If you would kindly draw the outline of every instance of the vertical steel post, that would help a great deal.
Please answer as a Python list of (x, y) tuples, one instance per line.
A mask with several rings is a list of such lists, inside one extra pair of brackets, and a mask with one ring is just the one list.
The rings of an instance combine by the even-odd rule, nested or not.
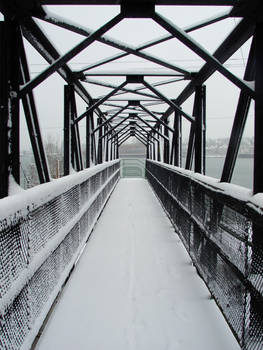
[(185, 169), (190, 170), (191, 170), (193, 161), (194, 149), (195, 130), (195, 125), (196, 124), (192, 123), (190, 128), (188, 144), (186, 159), (185, 165)]
[(86, 168), (89, 168), (91, 165), (91, 113), (89, 113), (86, 118)]
[(182, 161), (182, 118), (179, 112), (175, 110), (174, 119), (174, 130), (172, 142), (172, 146), (170, 162), (173, 165), (181, 167)]
[[(108, 136), (106, 136), (104, 141), (105, 149), (105, 158), (104, 156), (105, 161), (108, 161), (109, 159), (109, 141), (108, 143), (109, 134), (106, 135)], [(106, 126), (105, 124), (104, 131), (106, 133), (107, 133), (109, 129), (107, 124)]]
[[(247, 94), (241, 90), (239, 97), (232, 129), (223, 169), (221, 178), (221, 182), (230, 182), (232, 178), (237, 157), (244, 130), (251, 101), (251, 97)], [(252, 42), (244, 76), (244, 80), (249, 81), (255, 81), (255, 36)]]
[[(161, 161), (161, 157), (160, 144), (160, 136), (158, 133), (157, 137), (159, 141), (158, 142), (158, 143), (157, 148), (158, 146), (157, 151), (157, 160), (160, 161)], [(159, 129), (160, 131), (160, 128)]]
[[(255, 91), (256, 95), (255, 104), (255, 114), (254, 137), (254, 177), (253, 190), (254, 194), (261, 193), (263, 192), (263, 151), (263, 139), (262, 135), (263, 131), (263, 63), (263, 23), (257, 23), (256, 27), (254, 41), (255, 39), (255, 53), (256, 63), (255, 70), (256, 68), (255, 77)], [(263, 239), (262, 230), (260, 226), (254, 225), (253, 229), (252, 244), (253, 242), (252, 255), (252, 273), (259, 273), (259, 266), (262, 262), (263, 250)]]
[(71, 106), (70, 101), (70, 90), (68, 85), (65, 85), (64, 88), (64, 176), (70, 174), (70, 164), (72, 160), (71, 151), (71, 130), (70, 119), (71, 121), (70, 114), (71, 114), (70, 109)]
[(93, 164), (96, 164), (96, 155), (95, 138), (95, 134), (93, 133), (94, 127), (95, 129), (94, 122), (94, 118), (93, 111), (90, 111), (90, 117), (89, 115), (90, 120), (91, 132), (91, 159)]
[(256, 26), (255, 35), (255, 42), (256, 48), (255, 52), (256, 60), (255, 88), (256, 95), (255, 104), (255, 114), (254, 137), (254, 177), (253, 190), (254, 194), (263, 192), (263, 151), (263, 139), (262, 135), (263, 129), (263, 70), (263, 37), (262, 35), (263, 25), (258, 23)]
[(0, 22), (0, 106), (1, 104), (0, 113), (0, 150), (1, 148), (0, 157), (0, 199), (8, 195), (9, 177), (10, 165), (8, 141), (8, 121), (9, 117), (8, 110), (8, 98), (9, 94), (8, 79), (9, 64), (8, 53), (8, 30), (6, 22)]
[(119, 135), (116, 135), (116, 159), (119, 159)]
[(149, 151), (150, 145), (149, 138), (149, 134), (147, 134), (147, 141), (146, 154), (146, 158), (149, 159), (149, 157), (150, 149)]
[(195, 143), (194, 141), (195, 149), (195, 172), (202, 173), (200, 174), (205, 174), (205, 118), (205, 113), (204, 109), (205, 101), (205, 87), (201, 86), (196, 86), (195, 93), (195, 102), (196, 100), (195, 107)]
[[(102, 138), (103, 134), (103, 128), (101, 128), (103, 127), (99, 128), (99, 132), (98, 145), (98, 151), (97, 160), (98, 164), (101, 164), (102, 162), (103, 146)], [(97, 126), (100, 126), (102, 123), (103, 122), (101, 117), (98, 117), (97, 124)]]
[[(35, 102), (34, 96), (32, 91), (22, 98), (23, 107), (28, 130), (33, 152), (37, 170), (40, 184), (41, 183), (49, 182), (51, 177), (50, 174), (49, 167), (43, 143), (39, 123)], [(30, 75), (26, 55), (21, 33), (20, 31), (18, 34), (20, 57), (21, 83), (23, 85), (30, 81)]]
[(154, 160), (156, 160), (156, 151), (155, 147), (156, 149), (155, 145), (155, 141), (154, 139), (152, 145), (153, 153), (152, 151), (153, 159)]
[(19, 100), (17, 99), (17, 95), (19, 88), (19, 69), (18, 34), (19, 28), (18, 23), (4, 20), (6, 21), (0, 23), (0, 89), (0, 145), (0, 180), (0, 199), (8, 195), (9, 180), (9, 176), (12, 175), (17, 183), (20, 184), (20, 151), (19, 128), (20, 121), (19, 116)]
[[(170, 144), (169, 140), (165, 140), (164, 141), (164, 163), (170, 164), (169, 163), (170, 148)], [(164, 126), (164, 136), (165, 136), (169, 139), (169, 132), (168, 128)], [(167, 125), (169, 124), (169, 120), (167, 118), (165, 121), (166, 126)]]
[(71, 109), (70, 107), (71, 113), (70, 112), (71, 122), (71, 133), (72, 141), (71, 139), (72, 150), (72, 154), (74, 158), (74, 163), (77, 171), (83, 170), (83, 166), (82, 157), (81, 147), (79, 129), (79, 124), (74, 122), (77, 117), (77, 112), (75, 96), (75, 92), (74, 85), (70, 83), (69, 87), (70, 91), (70, 99)]

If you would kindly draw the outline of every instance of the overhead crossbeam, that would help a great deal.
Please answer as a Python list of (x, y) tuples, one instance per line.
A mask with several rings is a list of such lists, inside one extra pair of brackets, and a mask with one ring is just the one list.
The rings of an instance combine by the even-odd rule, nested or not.
[(97, 132), (98, 130), (107, 124), (108, 124), (115, 118), (120, 114), (126, 109), (128, 105), (126, 106), (125, 106), (118, 111), (113, 115), (110, 117), (105, 121), (101, 124), (96, 127), (93, 131), (93, 133)]
[(64, 55), (60, 57), (54, 62), (46, 69), (36, 77), (29, 82), (24, 85), (20, 90), (18, 98), (21, 98), (30, 91), (41, 83), (60, 68), (66, 63), (86, 48), (91, 44), (99, 37), (112, 28), (122, 20), (123, 16), (119, 14), (112, 19), (97, 30), (91, 34), (85, 39), (74, 47)]
[(111, 132), (121, 125), (122, 124), (131, 117), (129, 116), (127, 116), (127, 117), (120, 121), (119, 123), (112, 127), (113, 128), (109, 131), (108, 131), (101, 136), (100, 138), (102, 138), (106, 137), (109, 133), (111, 131)]
[[(108, 140), (110, 141), (114, 138), (116, 138), (116, 136), (117, 136), (129, 126), (129, 124), (126, 124), (124, 127), (117, 131), (116, 132), (113, 137), (112, 135)], [(102, 138), (103, 138), (107, 135), (103, 135)]]
[(169, 21), (159, 14), (155, 13), (153, 17), (152, 16), (153, 20), (173, 35), (189, 48), (203, 59), (212, 66), (234, 84), (239, 87), (243, 91), (244, 91), (253, 98), (255, 98), (255, 93), (253, 89), (244, 81), (240, 79), (221, 64), (219, 60), (218, 60), (186, 33), (174, 24)]
[(137, 118), (146, 125), (153, 131), (163, 138), (164, 139), (168, 141), (169, 141), (169, 138), (168, 138), (161, 133), (151, 125), (142, 118), (140, 117), (136, 114), (135, 115), (136, 119)]
[(169, 99), (165, 96), (159, 91), (146, 81), (144, 80), (143, 84), (150, 90), (154, 93), (161, 99), (166, 102), (169, 106), (173, 107), (174, 110), (176, 110), (181, 113), (181, 115), (185, 117), (188, 121), (193, 122), (194, 122), (194, 118), (187, 113), (182, 110), (176, 103)]
[[(248, 19), (242, 19), (232, 31), (220, 45), (216, 51), (214, 52), (213, 57), (215, 58), (222, 64), (228, 60), (254, 33), (255, 25), (253, 22)], [(179, 106), (181, 105), (194, 93), (196, 85), (202, 85), (211, 75), (215, 73), (216, 67), (208, 63), (206, 63), (193, 78), (189, 83), (178, 96), (175, 101)], [(169, 107), (162, 117), (164, 119), (168, 118), (174, 111), (175, 108)]]
[[(122, 91), (117, 95), (129, 93), (131, 93), (142, 96), (152, 98), (153, 98), (157, 97), (151, 94), (144, 93), (137, 90), (130, 89), (124, 88), (122, 88), (118, 90)], [(85, 79), (84, 82), (91, 84), (96, 85), (113, 89), (115, 89), (117, 86), (113, 84), (105, 83), (107, 82), (102, 82), (97, 80), (89, 79)], [(117, 94), (118, 93), (115, 93), (115, 97)]]
[[(126, 52), (127, 55), (132, 54), (136, 56), (164, 67), (180, 73), (187, 77), (190, 77), (190, 72), (180, 67), (173, 65), (166, 61), (162, 60), (157, 57), (141, 52), (142, 48), (138, 49), (139, 48), (133, 48), (127, 45), (123, 45), (122, 43), (115, 40), (109, 37), (101, 37), (101, 36), (96, 39), (102, 43), (115, 48), (122, 51)], [(72, 31), (78, 34), (85, 36), (90, 36), (92, 32), (91, 30), (86, 28), (83, 26), (75, 25), (63, 18), (63, 19), (53, 14), (48, 13), (44, 16), (38, 16), (43, 20), (53, 24), (64, 28)], [(101, 64), (105, 64), (111, 61), (107, 60)], [(82, 74), (85, 70), (85, 68), (80, 71)]]
[[(243, 92), (241, 90), (237, 106), (233, 124), (228, 147), (225, 159), (222, 173), (221, 178), (221, 182), (230, 182), (234, 171), (234, 167), (237, 159), (238, 153), (246, 122), (248, 114), (251, 101), (251, 97)], [(253, 40), (250, 50), (245, 72), (244, 76), (244, 80), (253, 81), (255, 78), (255, 72), (256, 68), (255, 59), (255, 40)]]
[(147, 113), (147, 114), (151, 116), (158, 122), (169, 129), (173, 134), (174, 130), (174, 128), (173, 130), (170, 126), (166, 125), (164, 121), (160, 118), (156, 117), (154, 113), (145, 107), (144, 105), (140, 104), (141, 109)]

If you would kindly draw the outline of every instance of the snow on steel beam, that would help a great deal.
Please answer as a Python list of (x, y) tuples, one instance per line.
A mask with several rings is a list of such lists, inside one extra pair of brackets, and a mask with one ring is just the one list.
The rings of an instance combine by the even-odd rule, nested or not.
[[(122, 72), (116, 71), (97, 71), (85, 73), (84, 76), (128, 76), (135, 76), (133, 75), (140, 76), (147, 76), (160, 77), (165, 76), (178, 77), (182, 77), (183, 75), (169, 71), (157, 72), (154, 71), (150, 72), (140, 71), (136, 71), (132, 70), (134, 71), (120, 71)], [(81, 79), (82, 77), (83, 76), (78, 76), (78, 74), (75, 75)]]
[[(189, 5), (200, 6), (204, 5), (209, 6), (215, 5), (216, 6), (232, 6), (237, 4), (238, 0), (147, 0), (143, 2), (152, 3), (156, 5)], [(120, 5), (124, 0), (40, 0), (40, 3), (46, 5)], [(134, 0), (135, 3), (140, 3), (140, 0)]]
[(140, 105), (141, 109), (146, 112), (146, 113), (154, 118), (154, 119), (165, 127), (167, 127), (173, 134), (174, 132), (174, 130), (162, 121), (160, 118), (156, 117), (154, 113), (141, 104)]
[(147, 144), (142, 140), (138, 137), (138, 135), (133, 136), (141, 143), (146, 147), (147, 147)]
[[(94, 104), (89, 107), (85, 113), (87, 113), (92, 110), (93, 110), (99, 106), (104, 102), (110, 98), (112, 96), (118, 91), (124, 87), (127, 83), (126, 81), (120, 85), (116, 87), (106, 95), (102, 98), (95, 102)], [(80, 117), (76, 119), (76, 122), (79, 122), (82, 118), (81, 119)]]
[[(246, 95), (241, 90), (240, 94), (239, 99), (237, 106), (233, 124), (228, 147), (225, 159), (222, 173), (220, 182), (231, 182), (232, 177), (239, 149), (245, 126), (251, 100), (250, 96)], [(255, 81), (255, 39), (254, 39), (251, 46), (249, 55), (244, 76), (244, 79), (250, 81)]]
[(117, 24), (124, 18), (119, 14), (112, 19), (97, 30), (95, 31), (65, 54), (65, 55), (61, 56), (46, 69), (35, 78), (26, 84), (22, 87), (19, 94), (19, 98), (23, 97), (26, 94), (46, 79), (52, 74), (57, 71), (66, 63), (86, 48), (91, 44), (99, 37), (109, 30)]
[[(138, 51), (137, 47), (132, 47), (122, 43), (122, 42), (113, 39), (109, 37), (105, 36), (106, 37), (98, 37), (96, 40), (102, 43), (115, 48), (122, 51), (126, 52), (128, 54), (132, 54), (136, 56), (164, 67), (180, 73), (188, 77), (190, 76), (190, 72), (180, 67), (174, 65), (157, 57)], [(79, 25), (70, 23), (65, 19), (55, 15), (47, 13), (47, 14), (43, 16), (39, 16), (42, 20), (46, 21), (55, 25), (59, 25), (59, 26), (72, 31), (78, 34), (90, 37), (92, 30)], [(85, 72), (84, 68), (81, 72)], [(104, 63), (111, 62), (108, 61)]]
[(106, 124), (107, 124), (115, 118), (121, 113), (129, 106), (127, 105), (126, 105), (109, 118), (96, 128), (93, 131), (94, 134), (95, 132)]
[[(151, 139), (152, 138), (158, 142), (160, 141), (152, 135), (148, 130), (144, 128), (140, 125), (136, 123), (137, 126), (148, 135), (151, 135)], [(137, 129), (138, 132), (143, 135), (142, 132), (141, 132)], [(164, 136), (163, 134), (162, 136)]]
[[(152, 84), (152, 86), (156, 87), (157, 86), (161, 86), (177, 82), (184, 80), (186, 79), (182, 78), (174, 78), (176, 79), (171, 79), (163, 81), (160, 81)], [(134, 94), (136, 92), (142, 91), (140, 90), (144, 90), (147, 88), (144, 86), (137, 88), (133, 90)], [(126, 93), (124, 92), (120, 92), (115, 95), (116, 96), (121, 95)], [(155, 98), (156, 100), (156, 95)]]
[[(105, 133), (101, 138), (103, 138), (108, 135), (108, 134), (114, 130), (119, 126), (123, 124), (124, 122), (130, 118), (130, 116), (129, 116), (125, 118), (120, 122), (114, 126), (113, 126), (111, 130)], [(117, 132), (114, 136), (120, 132), (118, 130)], [(110, 137), (109, 141), (111, 139)], [(127, 125), (128, 127), (128, 124)]]
[(179, 111), (188, 121), (193, 122), (194, 122), (194, 118), (185, 112), (181, 110), (181, 108), (174, 102), (167, 98), (150, 84), (148, 82), (144, 81), (144, 85), (150, 90), (154, 93), (161, 99), (167, 103), (169, 105), (175, 110)]
[[(97, 80), (89, 79), (85, 79), (84, 82), (91, 84), (105, 87), (115, 89), (116, 87), (117, 86), (109, 83), (103, 82)], [(118, 90), (122, 91), (121, 92), (121, 94), (131, 93), (136, 94), (141, 96), (152, 97), (156, 97), (156, 96), (149, 94), (137, 91), (132, 89), (123, 88)], [(103, 97), (102, 95), (101, 99)], [(117, 95), (116, 93), (115, 96)]]
[[(242, 19), (233, 30), (226, 38), (223, 42), (214, 53), (213, 56), (222, 64), (228, 60), (250, 37), (254, 34), (255, 26), (252, 22), (246, 19)], [(215, 67), (207, 63), (206, 63), (189, 83), (181, 93), (175, 100), (176, 104), (180, 106), (182, 104), (192, 95), (195, 90), (195, 85), (202, 85), (211, 75), (215, 73), (216, 69)], [(162, 118), (165, 119), (169, 117), (173, 113), (174, 109), (170, 106), (165, 113)]]
[(185, 45), (194, 52), (207, 62), (208, 64), (212, 66), (219, 72), (234, 84), (251, 96), (253, 98), (255, 98), (255, 92), (246, 82), (242, 80), (232, 73), (221, 64), (219, 60), (218, 60), (186, 33), (174, 24), (159, 14), (155, 13), (152, 18), (157, 23), (173, 35)]
[[(55, 48), (34, 20), (30, 18), (25, 18), (27, 19), (23, 19), (23, 35), (27, 40), (39, 53), (48, 63), (51, 63), (58, 58), (59, 58), (59, 54)], [(75, 89), (78, 94), (87, 104), (91, 104), (91, 97), (87, 91), (84, 87), (75, 77), (73, 73), (69, 67), (65, 64), (58, 70), (58, 74), (69, 84), (74, 84)]]
[(131, 136), (132, 135), (129, 135), (125, 138), (127, 139), (122, 140), (118, 145), (119, 147), (128, 140)]
[[(212, 24), (227, 18), (229, 17), (229, 11), (226, 11), (216, 16), (214, 16), (208, 19), (203, 21), (199, 21), (199, 22), (185, 28), (183, 30), (187, 33), (200, 29), (204, 27)], [(101, 60), (87, 66), (83, 69), (82, 69), (78, 72), (82, 72), (90, 70), (101, 66), (107, 63), (109, 63), (124, 57), (126, 57), (130, 55), (131, 54), (127, 52), (125, 53), (117, 54)], [(164, 42), (170, 40), (174, 38), (174, 36), (170, 34), (161, 37), (157, 39), (152, 40), (136, 48), (136, 51), (141, 51)], [(54, 24), (49, 17), (46, 16), (45, 19), (47, 21)], [(60, 23), (61, 22), (57, 22), (56, 25), (60, 26)], [(65, 27), (65, 25), (61, 25), (61, 27)], [(70, 28), (66, 28), (66, 29), (70, 30)]]
[[(114, 138), (127, 128), (129, 125), (128, 123), (127, 125), (126, 125), (121, 129), (117, 131), (116, 132), (114, 136), (112, 136), (108, 139), (109, 141), (113, 139), (111, 138)], [(106, 134), (101, 137), (103, 138), (107, 135)]]
[(153, 131), (155, 132), (164, 139), (166, 140), (170, 140), (168, 138), (161, 133), (156, 129), (155, 129), (147, 122), (142, 118), (140, 117), (136, 114), (135, 113), (136, 118), (137, 118), (146, 125)]

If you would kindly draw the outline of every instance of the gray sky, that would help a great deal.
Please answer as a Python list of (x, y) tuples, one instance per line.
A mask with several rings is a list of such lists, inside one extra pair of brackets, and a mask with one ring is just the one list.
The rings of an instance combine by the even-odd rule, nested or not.
[[(229, 137), (239, 93), (239, 89), (234, 86), (220, 74), (218, 72), (206, 82), (207, 90), (207, 138)], [(63, 134), (63, 87), (65, 83), (56, 73), (34, 90), (44, 139), (50, 134), (60, 142)], [(48, 6), (47, 9), (51, 12), (92, 29), (96, 29), (114, 16), (119, 12), (119, 6)], [(135, 47), (152, 39), (167, 34), (164, 30), (151, 20), (147, 19), (126, 19), (106, 34), (110, 36)], [(145, 51), (192, 71), (198, 71), (204, 61), (175, 39), (167, 42)], [(183, 7), (163, 6), (157, 7), (157, 11), (182, 28), (194, 23), (225, 11), (228, 7)], [(220, 43), (234, 27), (238, 23), (238, 19), (230, 18), (189, 34), (202, 44), (209, 52), (213, 53)], [(53, 25), (37, 20), (48, 37), (62, 55), (83, 39), (83, 37)], [(69, 65), (73, 70), (77, 70), (100, 59), (116, 54), (120, 51), (99, 43), (94, 43), (80, 54), (70, 61)], [(130, 69), (162, 71), (164, 68), (133, 56), (129, 56), (124, 59), (108, 64), (100, 69), (104, 70)], [(226, 64), (228, 69), (242, 78), (250, 43), (246, 43)], [(46, 62), (25, 42), (32, 76), (36, 75), (46, 67)], [(189, 82), (186, 81), (157, 88), (168, 97), (175, 99), (182, 88)], [(108, 92), (108, 89), (84, 83), (91, 95), (95, 98)], [(253, 136), (253, 108), (251, 108), (244, 136)], [(29, 143), (25, 124), (22, 129), (22, 148), (27, 147)], [(192, 110), (193, 98), (190, 98), (183, 106), (184, 110), (191, 114)], [(84, 111), (86, 106), (81, 99), (77, 97), (78, 113), (80, 114)], [(183, 124), (183, 138), (187, 138), (189, 128), (189, 124), (186, 120)], [(123, 79), (110, 77), (102, 80), (117, 84)], [(157, 110), (166, 110), (167, 106), (153, 108)], [(84, 120), (80, 124), (80, 130), (84, 130)], [(154, 82), (156, 78), (148, 78), (149, 81)], [(167, 78), (158, 78), (159, 81)]]

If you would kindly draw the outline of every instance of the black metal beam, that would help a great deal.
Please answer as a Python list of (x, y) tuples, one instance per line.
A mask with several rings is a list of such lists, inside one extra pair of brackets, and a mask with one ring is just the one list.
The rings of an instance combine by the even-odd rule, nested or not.
[(128, 119), (131, 117), (129, 116), (128, 116), (122, 120), (117, 124), (111, 128), (111, 130), (105, 133), (103, 133), (105, 134), (100, 137), (103, 138), (108, 135), (109, 132), (114, 130), (119, 126)]
[[(91, 141), (92, 143), (91, 136), (91, 116), (88, 116), (86, 119), (86, 168), (89, 168), (91, 165)], [(94, 112), (90, 112), (91, 114)]]
[(205, 109), (204, 111), (205, 103), (205, 86), (197, 86), (195, 94), (195, 136), (194, 144), (195, 152), (195, 172), (205, 174), (205, 127), (206, 123), (205, 118)]
[[(45, 151), (42, 139), (39, 123), (37, 111), (34, 97), (33, 92), (31, 92), (22, 99), (23, 107), (28, 130), (33, 152), (36, 166), (40, 183), (49, 182), (51, 178), (49, 168)], [(16, 33), (19, 41), (20, 61), (21, 79), (21, 83), (24, 84), (28, 81), (30, 81), (30, 75), (24, 46), (21, 33)]]
[[(132, 89), (122, 88), (117, 90), (121, 90), (121, 92), (119, 94), (115, 93), (115, 96), (122, 94), (130, 93), (134, 94), (151, 98), (155, 98), (155, 96), (150, 94), (145, 93), (137, 91), (139, 89), (134, 90)], [(113, 84), (111, 84), (104, 82), (103, 82), (96, 80), (89, 79), (85, 79), (84, 82), (91, 84), (96, 85), (113, 89), (115, 89), (118, 87)], [(104, 97), (103, 95), (101, 98)]]
[[(141, 109), (145, 111), (147, 114), (151, 116), (157, 121), (164, 126), (166, 126), (164, 121), (159, 118), (155, 116), (155, 114), (140, 103), (140, 105)], [(168, 130), (170, 130), (173, 134), (174, 130), (175, 129), (173, 129), (169, 126), (167, 126)]]
[[(124, 71), (120, 72), (116, 71), (110, 71), (112, 70), (107, 71), (99, 70), (100, 71), (96, 71), (85, 73), (84, 76), (91, 76), (116, 77), (127, 76), (125, 77), (140, 76), (159, 77), (166, 77), (164, 76), (173, 77), (181, 77), (184, 75), (180, 74), (174, 73), (170, 71), (157, 72), (155, 71), (150, 72), (140, 71), (135, 71), (137, 72), (131, 71)], [(77, 73), (74, 75), (80, 79), (83, 77), (81, 75), (80, 77)]]
[(147, 147), (147, 143), (146, 143), (142, 140), (140, 139), (138, 135), (133, 136), (141, 143), (146, 147)]
[(256, 25), (255, 36), (255, 57), (256, 61), (255, 66), (255, 89), (256, 93), (255, 110), (254, 136), (254, 171), (253, 192), (254, 194), (263, 192), (263, 151), (263, 136), (262, 138), (263, 130), (263, 72), (263, 35), (262, 37), (263, 30), (263, 26), (261, 22)]
[(136, 118), (137, 118), (141, 121), (146, 125), (153, 131), (163, 138), (163, 139), (167, 141), (168, 139), (169, 141), (168, 137), (160, 133), (158, 130), (154, 129), (155, 128), (151, 126), (153, 125), (151, 125), (142, 118), (136, 114), (135, 113)]
[(253, 98), (255, 98), (255, 93), (253, 89), (245, 82), (236, 76), (231, 72), (224, 67), (219, 60), (212, 55), (192, 38), (186, 33), (174, 24), (170, 22), (165, 18), (159, 14), (155, 13), (153, 17), (153, 20), (173, 35), (190, 49), (198, 55), (234, 84)]
[[(59, 58), (60, 56), (58, 52), (50, 41), (37, 24), (32, 18), (27, 17), (23, 19), (23, 25), (22, 30), (24, 36), (27, 40), (46, 61), (51, 64), (55, 60)], [(69, 67), (66, 64), (58, 70), (58, 74), (69, 84), (74, 84), (75, 90), (82, 99), (88, 104), (90, 104), (92, 100), (86, 89), (84, 87), (78, 80), (73, 73)]]
[(9, 187), (9, 178), (11, 174), (17, 183), (20, 184), (20, 144), (19, 131), (20, 123), (19, 102), (16, 96), (19, 90), (20, 77), (19, 66), (19, 42), (20, 28), (17, 22), (6, 20), (0, 23), (0, 107), (0, 175), (0, 199), (8, 195)]
[(169, 105), (179, 112), (189, 121), (192, 122), (194, 122), (194, 118), (187, 113), (182, 110), (177, 104), (166, 97), (160, 92), (150, 84), (144, 80), (144, 82), (143, 84), (150, 90), (154, 93), (161, 99), (167, 103)]
[[(218, 48), (214, 53), (213, 56), (222, 64), (228, 60), (250, 37), (254, 34), (255, 24), (247, 19), (242, 19), (224, 41)], [(182, 105), (193, 93), (196, 85), (201, 85), (216, 71), (215, 67), (207, 63), (206, 63), (194, 77), (176, 99), (175, 101), (178, 106)], [(174, 108), (169, 107), (162, 117), (165, 119), (174, 112)]]
[(69, 175), (70, 173), (70, 169), (72, 160), (71, 151), (71, 127), (70, 122), (71, 124), (70, 97), (70, 92), (69, 85), (65, 85), (64, 88), (64, 176)]
[[(113, 39), (109, 37), (98, 37), (97, 40), (102, 43), (115, 48), (122, 51), (126, 52), (127, 54), (131, 54), (167, 68), (180, 73), (187, 77), (190, 77), (190, 72), (180, 67), (174, 65), (157, 57), (150, 55), (140, 51), (136, 48), (131, 47)], [(74, 25), (65, 19), (61, 20), (62, 19), (53, 14), (49, 15), (39, 17), (43, 20), (55, 25), (59, 25), (59, 26), (72, 31), (81, 35), (90, 36), (92, 32), (91, 30), (79, 25)], [(113, 60), (110, 58), (98, 65), (104, 64), (112, 61)], [(80, 71), (80, 78), (85, 69), (85, 68)], [(112, 59), (114, 60), (117, 58)], [(90, 69), (90, 67), (87, 68)]]
[[(90, 110), (91, 111), (98, 107), (104, 102), (112, 96), (118, 91), (127, 84), (126, 81), (116, 87), (106, 95), (102, 98), (94, 103), (90, 106), (88, 108), (86, 112), (87, 114)], [(79, 117), (78, 117), (75, 122), (77, 123), (82, 119), (84, 118), (84, 115), (83, 115)]]
[[(126, 125), (122, 128), (119, 130), (115, 132), (114, 136), (110, 137), (109, 140), (109, 141), (113, 138), (114, 138), (121, 132), (126, 129), (129, 125), (128, 123), (127, 125)], [(108, 134), (106, 133), (101, 137), (103, 138)], [(123, 122), (119, 123), (119, 125), (123, 124), (121, 123)]]
[[(191, 25), (183, 29), (187, 33), (188, 33), (225, 19), (229, 17), (229, 11), (224, 12), (218, 15), (197, 23)], [(126, 53), (117, 54), (112, 56), (96, 62), (96, 63), (91, 64), (80, 71), (81, 72), (87, 71), (98, 67), (111, 62), (130, 55), (130, 54), (126, 52)], [(162, 43), (174, 38), (173, 35), (169, 34), (156, 39), (155, 39), (144, 44), (136, 48), (136, 51), (140, 51)], [(62, 28), (66, 28), (63, 22), (61, 23), (61, 20), (60, 22), (56, 21), (56, 24), (60, 26), (60, 23)], [(47, 17), (46, 15), (46, 20), (49, 21), (49, 16)], [(72, 27), (71, 28), (67, 28), (69, 31)], [(76, 29), (79, 30), (79, 28)]]
[(113, 143), (117, 144), (118, 143), (122, 140), (120, 139), (122, 139), (128, 135), (130, 135), (130, 130), (125, 130), (124, 132), (120, 133), (117, 135), (118, 137), (119, 138), (115, 137), (117, 138), (113, 138)]
[(19, 98), (21, 98), (30, 91), (41, 83), (60, 68), (66, 64), (70, 60), (86, 48), (95, 41), (102, 35), (113, 27), (117, 24), (124, 18), (119, 14), (112, 19), (97, 30), (88, 36), (88, 37), (78, 44), (65, 54), (61, 56), (46, 69), (36, 77), (29, 82), (24, 85), (20, 90), (19, 94)]
[[(151, 135), (151, 139), (152, 138), (158, 142), (160, 141), (152, 135), (151, 132), (144, 128), (140, 125), (137, 123), (136, 122), (136, 126), (137, 126), (148, 135)], [(138, 131), (140, 130), (136, 129), (134, 129)]]
[(119, 147), (131, 137), (131, 135), (128, 135), (125, 139), (120, 142), (119, 143), (118, 145)]
[[(102, 157), (103, 159), (103, 148), (102, 139), (103, 131), (101, 127), (99, 130), (98, 147), (98, 156), (97, 160), (98, 164), (101, 164), (103, 160)], [(97, 126), (100, 126), (102, 123), (102, 118), (100, 117), (98, 117)]]
[[(141, 130), (136, 130), (137, 136), (141, 135), (139, 136), (144, 140), (146, 141), (144, 142), (148, 142), (152, 144), (155, 142), (153, 141), (151, 141), (148, 137), (149, 135), (150, 137), (150, 133), (148, 133), (145, 135), (141, 132), (139, 131)], [(147, 135), (147, 138), (146, 136)]]
[[(168, 128), (165, 125), (164, 127), (164, 135), (166, 138), (164, 141), (164, 152), (163, 156), (164, 154), (163, 160), (164, 158), (164, 163), (165, 163), (169, 164), (170, 152), (170, 144)], [(168, 119), (166, 119), (165, 124), (166, 122), (168, 126)]]
[(93, 131), (93, 133), (94, 133), (102, 127), (107, 124), (115, 118), (121, 113), (129, 106), (127, 105), (125, 106), (118, 111), (113, 115), (110, 117), (100, 125), (96, 127)]
[[(171, 79), (163, 81), (160, 81), (152, 84), (152, 86), (157, 87), (157, 86), (161, 86), (165, 85), (170, 84), (184, 80), (186, 80), (183, 78), (178, 78), (174, 79)], [(144, 86), (142, 86), (133, 90), (134, 94), (136, 92), (142, 91), (140, 90), (144, 90), (147, 88)], [(127, 92), (119, 92), (114, 96), (117, 96), (125, 94)], [(156, 97), (155, 95), (155, 99), (156, 101)], [(140, 100), (142, 100), (141, 98)]]
[[(240, 145), (246, 122), (251, 100), (250, 96), (246, 95), (241, 90), (237, 106), (233, 124), (228, 147), (225, 159), (221, 178), (221, 182), (231, 182), (232, 177), (235, 165), (237, 158)], [(255, 40), (253, 40), (250, 50), (249, 57), (248, 59), (244, 76), (244, 80), (251, 81), (255, 81), (255, 71), (256, 67), (255, 63)]]
[(172, 139), (171, 153), (170, 164), (180, 167), (182, 166), (182, 120), (181, 116), (179, 112), (175, 111), (174, 116), (174, 131)]
[[(237, 4), (237, 0), (147, 0), (146, 2), (152, 3), (156, 5), (184, 5), (184, 6), (188, 5), (201, 6), (232, 6)], [(40, 3), (44, 5), (121, 5), (122, 0), (40, 0)], [(142, 3), (138, 0), (134, 0), (134, 3)]]

